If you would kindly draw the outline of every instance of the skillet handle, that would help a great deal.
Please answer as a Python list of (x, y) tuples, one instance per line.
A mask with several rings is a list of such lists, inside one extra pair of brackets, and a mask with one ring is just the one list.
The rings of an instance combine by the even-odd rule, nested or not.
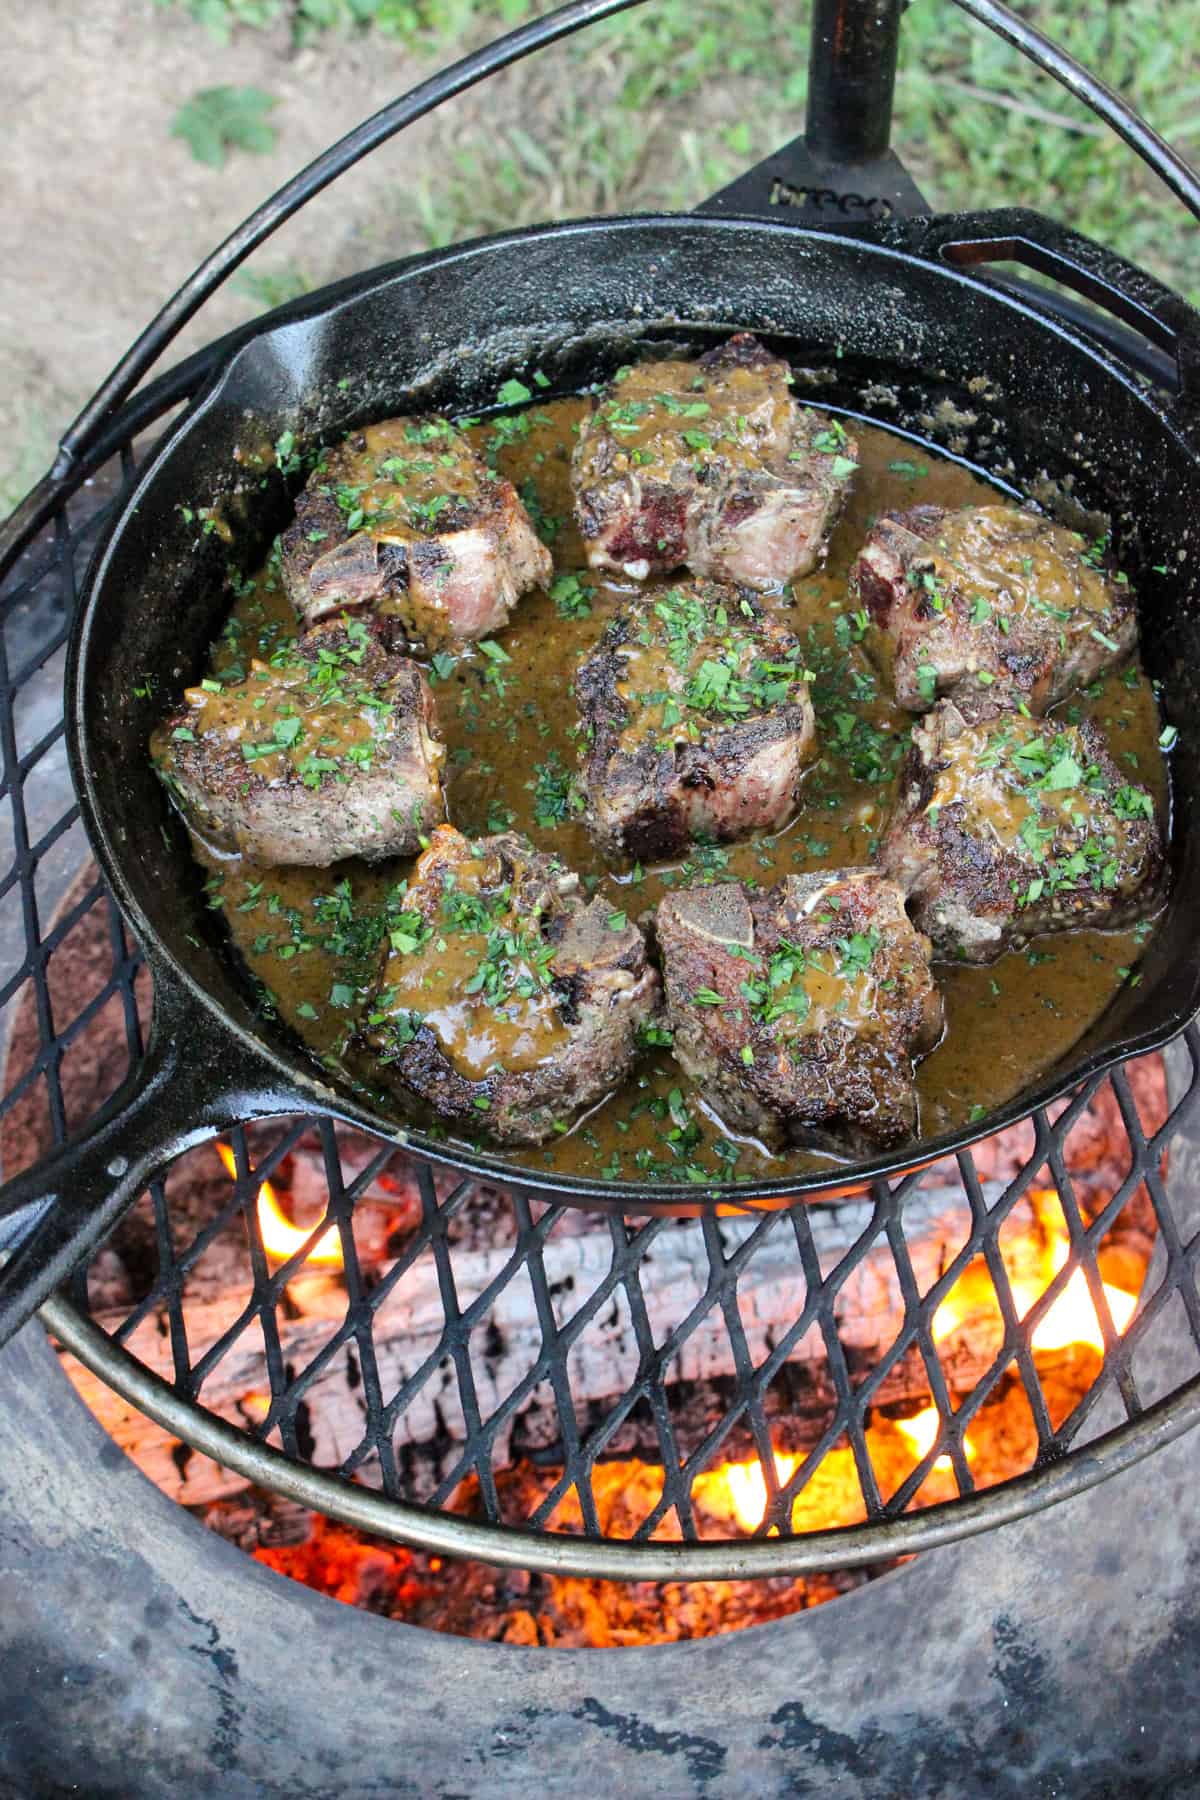
[[(901, 228), (911, 249), (928, 258), (967, 268), (999, 261), (1015, 261), (1059, 283), (1120, 320), (1170, 357), (1177, 373), (1179, 403), (1190, 412), (1200, 411), (1200, 313), (1153, 277), (1100, 244), (1040, 214), (1021, 208), (1005, 208), (987, 212), (958, 214), (908, 222)], [(1026, 286), (1022, 297), (1038, 299)], [(1051, 311), (1055, 310), (1053, 295), (1046, 298)], [(1085, 332), (1089, 322), (1076, 315)]]
[(321, 1109), (315, 1095), (300, 1096), (279, 1081), (269, 1064), (217, 1026), (168, 971), (156, 965), (154, 1017), (149, 1046), (141, 1063), (84, 1134), (0, 1188), (0, 1346), (10, 1337), (104, 1237), (155, 1176), (183, 1152), (253, 1118)]

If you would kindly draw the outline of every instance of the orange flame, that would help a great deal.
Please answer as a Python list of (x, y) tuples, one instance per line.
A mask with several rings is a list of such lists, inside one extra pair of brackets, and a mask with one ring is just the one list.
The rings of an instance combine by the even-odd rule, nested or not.
[[(1087, 1343), (1103, 1353), (1105, 1345), (1098, 1314), (1083, 1268), (1077, 1268), (1033, 1332), (1030, 1346), (1035, 1350), (1056, 1351), (1075, 1343)], [(1121, 1334), (1126, 1330), (1137, 1308), (1137, 1298), (1107, 1283), (1101, 1283), (1102, 1290), (1116, 1333)], [(1068, 1246), (1065, 1239), (1053, 1245), (1051, 1275), (1057, 1275), (1068, 1259)], [(1037, 1296), (1025, 1300), (1014, 1291), (1018, 1312), (1023, 1317)]]
[[(1077, 1268), (1033, 1331), (1030, 1343), (1034, 1351), (1057, 1351), (1075, 1344), (1088, 1345), (1103, 1353), (1106, 1344), (1084, 1270)], [(985, 1262), (981, 1258), (967, 1268), (935, 1312), (930, 1329), (936, 1344), (951, 1335), (974, 1311), (998, 1311), (994, 1287)], [(1061, 1222), (1045, 1225), (1045, 1203), (1055, 1197), (1036, 1189), (1031, 1197), (1049, 1234), (1043, 1269), (1036, 1275), (1009, 1278), (1017, 1318), (1024, 1319), (1069, 1260), (1069, 1239)], [(1102, 1283), (1102, 1291), (1116, 1332), (1121, 1335), (1128, 1327), (1138, 1306), (1136, 1297), (1108, 1283)]]
[[(892, 1421), (897, 1430), (907, 1441), (917, 1463), (922, 1461), (934, 1444), (940, 1427), (940, 1416), (936, 1405), (930, 1405), (911, 1417)], [(952, 1472), (952, 1463), (949, 1454), (941, 1454), (932, 1465), (932, 1472)], [(974, 1459), (975, 1451), (969, 1440), (964, 1439), (964, 1449), (968, 1460)]]
[[(725, 1489), (723, 1497), (739, 1526), (747, 1532), (753, 1532), (760, 1526), (766, 1513), (768, 1498), (766, 1481), (761, 1463), (757, 1459), (749, 1462), (726, 1464), (714, 1472), (715, 1478)], [(780, 1485), (785, 1484), (799, 1465), (801, 1459), (776, 1450), (773, 1454), (776, 1477)]]
[[(296, 1226), (282, 1211), (276, 1193), (269, 1182), (264, 1181), (260, 1186), (257, 1199), (257, 1219), (265, 1252), (269, 1258), (277, 1263), (286, 1262), (301, 1250), (311, 1235), (311, 1230)], [(339, 1234), (336, 1226), (331, 1226), (316, 1239), (305, 1258), (305, 1264), (341, 1269), (345, 1264)], [(227, 1144), (218, 1140), (216, 1144), (217, 1152), (230, 1178), (236, 1178), (237, 1171), (234, 1153)]]

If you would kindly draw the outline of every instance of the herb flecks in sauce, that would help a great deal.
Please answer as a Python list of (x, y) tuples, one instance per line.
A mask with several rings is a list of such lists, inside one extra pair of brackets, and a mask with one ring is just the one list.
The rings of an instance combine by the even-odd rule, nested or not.
[(647, 741), (661, 748), (703, 739), (713, 725), (727, 725), (804, 699), (807, 671), (799, 646), (781, 643), (777, 653), (760, 633), (746, 629), (760, 617), (760, 604), (745, 595), (735, 605), (711, 604), (708, 591), (672, 586), (632, 614), (626, 635), (615, 651), (623, 669), (616, 688), (629, 716), (618, 741), (621, 752), (633, 755)]
[[(861, 647), (864, 623), (846, 599), (846, 574), (876, 515), (920, 500), (947, 507), (995, 504), (995, 492), (965, 471), (876, 429), (855, 427), (861, 466), (823, 571), (764, 603), (800, 641), (817, 717), (821, 759), (807, 777), (801, 816), (778, 838), (720, 847), (697, 845), (676, 868), (638, 868), (616, 877), (601, 860), (572, 805), (557, 805), (577, 767), (575, 712), (567, 690), (574, 669), (616, 614), (629, 609), (630, 593), (587, 570), (572, 518), (569, 460), (586, 401), (565, 399), (472, 426), (466, 434), (518, 488), (532, 481), (545, 514), (560, 521), (552, 589), (525, 597), (496, 641), (510, 659), (500, 665), (470, 646), (440, 668), (434, 690), (448, 750), (450, 816), (468, 835), (484, 834), (496, 809), (636, 919), (668, 891), (698, 880), (771, 882), (790, 872), (868, 862), (913, 720), (890, 705)], [(948, 1012), (946, 1037), (916, 1072), (923, 1133), (931, 1136), (1003, 1101), (1070, 1048), (1141, 959), (1151, 928), (1120, 932), (1072, 931), (1036, 941), (1038, 957), (1052, 944), (1053, 962), (1013, 952), (988, 968), (936, 965)], [(207, 867), (222, 874), (223, 915), (254, 976), (319, 1055), (339, 1056), (348, 1016), (330, 994), (364, 982), (363, 945), (371, 941), (375, 959), (402, 901), (403, 862), (376, 869), (266, 871), (197, 847)], [(567, 1172), (703, 1182), (830, 1165), (818, 1152), (769, 1160), (723, 1131), (692, 1096), (658, 1032), (620, 1095), (577, 1130), (540, 1149), (507, 1154)], [(1165, 794), (1159, 720), (1148, 681), (1116, 672), (1058, 710), (1062, 719), (1095, 717), (1161, 806)], [(210, 670), (214, 678), (255, 656), (265, 661), (297, 628), (279, 583), (277, 559), (239, 593)], [(671, 416), (673, 428), (712, 430), (705, 420)], [(664, 580), (641, 588), (649, 602), (679, 583)], [(257, 882), (262, 896), (254, 910), (236, 910)], [(305, 1001), (320, 1015), (312, 1022), (298, 1012)]]
[(323, 468), (318, 464), (318, 491), (335, 500), (350, 532), (365, 531), (384, 541), (409, 543), (452, 528), (457, 508), (477, 502), (480, 492), (478, 464), (466, 453), (461, 433), (448, 420), (432, 418), (423, 420), (391, 421), (365, 428), (349, 445), (327, 454)]
[(468, 1080), (481, 1081), (494, 1072), (520, 1073), (559, 1053), (567, 1040), (553, 974), (554, 947), (539, 934), (537, 917), (514, 908), (514, 881), (498, 879), (495, 867), (479, 859), (460, 862), (439, 877), (440, 893), (435, 904), (403, 913), (389, 935), (391, 952), (384, 971), (384, 986), (368, 1022), (389, 1055), (411, 1042), (422, 1023), (433, 1031), (450, 1063)]
[[(1154, 799), (1145, 788), (1115, 781), (1092, 759), (1078, 725), (1036, 721), (1015, 714), (967, 729), (944, 745), (926, 814), (935, 817), (940, 809), (962, 803), (1002, 849), (1018, 853), (1032, 870), (1027, 887), (1017, 895), (1019, 906), (1031, 905), (1047, 894), (1069, 893), (1081, 888), (1119, 889), (1122, 872), (1137, 877), (1141, 859), (1128, 855), (1129, 826), (1154, 817)], [(980, 770), (991, 774), (988, 782), (979, 781)]]
[[(359, 620), (351, 622), (316, 648), (311, 656), (301, 656), (285, 641), (273, 652), (268, 662), (252, 659), (248, 675), (238, 682), (207, 676), (199, 686), (185, 691), (185, 700), (196, 716), (195, 729), (238, 745), (244, 762), (269, 781), (292, 769), (308, 789), (351, 779), (355, 771), (370, 772), (375, 738), (385, 729), (393, 706), (385, 690), (364, 681), (358, 672), (367, 646), (367, 629)], [(177, 738), (192, 727), (179, 727), (172, 734)]]

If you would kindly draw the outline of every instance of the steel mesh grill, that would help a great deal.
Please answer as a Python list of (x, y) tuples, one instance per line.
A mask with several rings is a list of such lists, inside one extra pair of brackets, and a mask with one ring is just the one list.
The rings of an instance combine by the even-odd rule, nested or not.
[[(744, 1533), (704, 1515), (703, 1481), (719, 1463), (758, 1460), (766, 1501), (757, 1534), (791, 1569), (877, 1560), (1055, 1498), (1061, 1465), (1074, 1460), (1079, 1485), (1105, 1473), (1093, 1439), (1144, 1443), (1148, 1408), (1190, 1404), (1200, 1353), (1197, 1235), (1175, 1209), (1162, 1171), (1200, 1090), (1200, 1042), (1192, 1029), (1171, 1048), (1173, 1104), (1160, 1120), (1142, 1119), (1127, 1069), (1089, 1081), (1056, 1116), (1032, 1114), (1032, 1145), (1016, 1170), (985, 1179), (971, 1153), (838, 1206), (683, 1221), (601, 1219), (466, 1180), (455, 1183), (383, 1142), (368, 1155), (327, 1119), (304, 1118), (232, 1132), (233, 1176), (222, 1175), (208, 1146), (152, 1184), (135, 1213), (141, 1244), (137, 1292), (98, 1306), (103, 1249), (51, 1309), (56, 1328), (87, 1362), (89, 1308), (144, 1405), (187, 1442), (216, 1416), (235, 1426), (243, 1444), (275, 1447), (269, 1478), (286, 1488), (290, 1471), (320, 1469), (324, 1510), (348, 1518), (364, 1484), (391, 1506), (372, 1526), (419, 1541), (429, 1522), (466, 1511), (493, 1531), (496, 1560), (539, 1562), (556, 1534), (593, 1540), (577, 1572), (633, 1573), (627, 1554), (665, 1536), (686, 1556), (694, 1546), (740, 1571)], [(9, 1057), (0, 1133), (23, 1113), (41, 1112), (48, 1143), (80, 1129), (64, 1074), (106, 1009), (117, 1009), (128, 1065), (141, 1058), (146, 979), (103, 882), (75, 876), (87, 853), (66, 771), (60, 686), (63, 653), (85, 557), (136, 472), (135, 446), (125, 441), (28, 547), (0, 594), (0, 925), (8, 970), (0, 994), (7, 1020), (34, 1021), (27, 1054)], [(1030, 1339), (1081, 1268), (1106, 1344), (1086, 1391), (1064, 1414)], [(980, 1483), (971, 1465), (967, 1432), (996, 1396), (1020, 1390), (1030, 1425), (1028, 1472), (1020, 1495)], [(326, 1211), (286, 1263), (267, 1256), (258, 1222), (258, 1192), (302, 1155), (325, 1183)], [(1118, 1334), (1110, 1314), (1097, 1255), (1135, 1200), (1153, 1216), (1156, 1250), (1137, 1316)], [(1057, 1208), (1071, 1255), (1023, 1317), (1010, 1277), (1007, 1232), (1031, 1199)], [(966, 1381), (933, 1330), (940, 1306), (981, 1258), (994, 1286), (1000, 1326)], [(1101, 1203), (1082, 1204), (1072, 1172), (1072, 1134), (1100, 1104), (1114, 1110), (1128, 1148), (1128, 1171)], [(914, 1383), (938, 1409), (938, 1435), (900, 1480), (882, 1479), (875, 1440), (879, 1422)], [(853, 1516), (834, 1544), (796, 1520), (835, 1457), (858, 1484)], [(1181, 1307), (1198, 1358), (1176, 1369), (1172, 1393), (1143, 1390), (1156, 1334)], [(405, 1194), (406, 1224), (384, 1255), (363, 1256), (355, 1227), (383, 1190)], [(49, 971), (83, 930), (92, 933), (92, 985), (66, 1017)], [(639, 1514), (614, 1522), (605, 1464), (633, 1457), (657, 1471)], [(961, 1219), (961, 1238), (931, 1265), (924, 1237), (932, 1196)], [(867, 1355), (846, 1328), (883, 1295), (888, 1330)], [(337, 1235), (345, 1270), (318, 1279), (305, 1260), (329, 1229)], [(207, 1262), (234, 1246), (237, 1277), (215, 1301), (201, 1279)], [(945, 1456), (956, 1496), (929, 1511), (921, 1490)], [(211, 1210), (198, 1222), (181, 1199), (201, 1164)], [(799, 1405), (808, 1422), (785, 1466), (775, 1456)], [(320, 1307), (297, 1323), (296, 1281), (321, 1285)], [(535, 1486), (513, 1486), (514, 1462), (541, 1472)], [(161, 1390), (137, 1385), (146, 1369), (162, 1377)]]

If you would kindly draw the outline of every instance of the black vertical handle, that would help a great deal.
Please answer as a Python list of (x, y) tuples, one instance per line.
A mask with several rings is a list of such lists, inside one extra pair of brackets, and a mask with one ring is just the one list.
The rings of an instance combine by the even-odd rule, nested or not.
[(890, 140), (902, 0), (814, 0), (812, 23), (805, 142), (810, 152), (822, 162), (854, 164), (876, 160), (887, 152)]

